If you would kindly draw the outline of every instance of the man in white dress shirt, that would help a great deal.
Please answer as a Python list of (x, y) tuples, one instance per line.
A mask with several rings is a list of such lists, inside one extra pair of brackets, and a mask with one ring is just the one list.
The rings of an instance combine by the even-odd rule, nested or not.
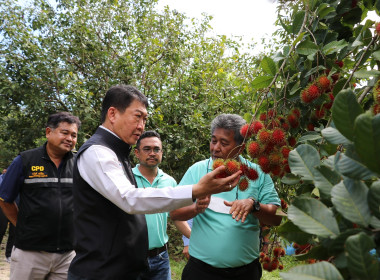
[(102, 124), (95, 133), (78, 151), (74, 171), (74, 221), (75, 247), (76, 255), (70, 266), (68, 280), (108, 279), (138, 279), (141, 272), (147, 270), (147, 261), (148, 243), (147, 228), (144, 214), (169, 211), (192, 204), (195, 199), (206, 195), (230, 190), (238, 183), (240, 171), (229, 177), (221, 179), (215, 179), (216, 175), (223, 171), (223, 167), (207, 174), (197, 184), (178, 187), (152, 188), (141, 189), (137, 187), (129, 161), (131, 146), (135, 144), (144, 130), (147, 117), (148, 100), (142, 93), (132, 86), (119, 85), (110, 88), (107, 92), (102, 104), (101, 120)]

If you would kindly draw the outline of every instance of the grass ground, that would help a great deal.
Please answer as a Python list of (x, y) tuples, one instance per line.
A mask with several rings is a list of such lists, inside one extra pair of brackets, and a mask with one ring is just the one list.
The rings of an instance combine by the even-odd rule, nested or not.
[[(179, 259), (170, 259), (172, 275), (172, 280), (180, 280), (181, 278), (182, 271), (187, 262), (183, 259), (177, 258)], [(286, 256), (282, 258), (281, 259), (284, 266), (284, 270), (282, 271), (286, 271), (293, 267), (297, 265), (298, 263), (294, 257), (290, 256)], [(280, 280), (281, 278), (279, 274), (280, 271), (278, 269), (276, 270), (271, 272), (263, 271), (263, 275), (261, 279), (264, 280)]]

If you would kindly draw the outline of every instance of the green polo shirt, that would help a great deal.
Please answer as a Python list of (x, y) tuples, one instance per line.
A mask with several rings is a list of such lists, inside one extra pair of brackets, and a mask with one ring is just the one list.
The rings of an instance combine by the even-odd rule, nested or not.
[[(259, 220), (253, 215), (249, 215), (244, 223), (234, 220), (231, 215), (217, 209), (212, 210), (208, 207), (205, 212), (194, 217), (190, 241), (189, 251), (190, 255), (212, 266), (220, 268), (233, 267), (239, 267), (250, 263), (259, 256), (259, 249), (260, 244), (259, 239)], [(240, 191), (237, 186), (228, 192), (212, 195), (222, 200), (231, 201), (237, 199), (244, 199), (249, 197), (253, 197), (263, 204), (269, 204), (280, 205), (280, 200), (276, 191), (271, 177), (267, 174), (263, 173), (258, 165), (250, 162), (242, 157), (240, 157), (241, 162), (258, 171), (260, 177), (255, 181), (249, 181), (249, 188), (245, 191)], [(187, 185), (197, 183), (201, 177), (212, 170), (212, 158), (195, 163), (189, 168), (182, 179), (179, 185)]]
[[(163, 213), (149, 214), (145, 214), (148, 231), (149, 246), (149, 250), (155, 248), (159, 248), (168, 242), (167, 227), (167, 223), (168, 211)], [(139, 164), (134, 168), (132, 169), (138, 186), (138, 188), (161, 188), (170, 186), (174, 187), (177, 186), (175, 179), (164, 172), (160, 169), (158, 169), (158, 173), (152, 184), (141, 174), (138, 168)]]

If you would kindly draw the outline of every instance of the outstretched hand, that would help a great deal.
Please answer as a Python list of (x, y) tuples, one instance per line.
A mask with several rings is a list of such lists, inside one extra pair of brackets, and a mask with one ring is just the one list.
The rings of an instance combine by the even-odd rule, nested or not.
[(241, 218), (241, 222), (244, 223), (248, 215), (252, 211), (253, 207), (253, 201), (250, 199), (242, 199), (240, 200), (236, 200), (231, 202), (225, 201), (224, 202), (225, 205), (231, 207), (230, 211), (230, 215), (231, 213), (233, 219), (236, 219), (238, 222)]
[(193, 198), (203, 197), (207, 195), (223, 192), (229, 191), (235, 187), (238, 183), (240, 178), (241, 170), (225, 178), (216, 178), (217, 175), (225, 170), (225, 166), (221, 166), (203, 176), (198, 183), (193, 186)]

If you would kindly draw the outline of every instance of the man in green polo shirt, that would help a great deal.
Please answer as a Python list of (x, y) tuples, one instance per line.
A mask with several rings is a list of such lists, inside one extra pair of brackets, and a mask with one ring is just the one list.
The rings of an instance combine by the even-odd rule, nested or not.
[(259, 176), (257, 180), (249, 182), (248, 190), (242, 191), (237, 187), (232, 186), (231, 191), (206, 197), (203, 200), (209, 203), (208, 208), (202, 213), (197, 213), (195, 204), (172, 211), (170, 215), (173, 220), (187, 220), (193, 217), (193, 224), (191, 234), (189, 250), (190, 258), (182, 274), (182, 280), (216, 279), (220, 280), (227, 279), (241, 280), (250, 279), (260, 279), (262, 274), (261, 266), (258, 260), (260, 247), (259, 235), (261, 222), (268, 225), (278, 225), (281, 221), (281, 217), (276, 215), (276, 210), (281, 203), (270, 176), (262, 172), (259, 166), (243, 158), (240, 154), (244, 149), (243, 137), (239, 134), (241, 127), (245, 124), (245, 120), (237, 114), (223, 114), (216, 117), (211, 124), (210, 158), (196, 163), (187, 170), (179, 185), (192, 184), (198, 182), (202, 176), (212, 171), (213, 160), (220, 158), (225, 159), (229, 158), (236, 159), (257, 171)]
[[(157, 167), (162, 162), (162, 144), (159, 133), (152, 131), (145, 131), (137, 141), (135, 149), (135, 155), (139, 162), (136, 167), (132, 169), (138, 188), (161, 188), (169, 186), (173, 187), (177, 186), (176, 180)], [(163, 213), (145, 214), (148, 229), (149, 251), (148, 255), (149, 271), (145, 272), (140, 276), (139, 280), (171, 280), (171, 273), (168, 253), (167, 248), (168, 237), (167, 232), (167, 222), (168, 212)], [(186, 222), (182, 221), (176, 221), (175, 225), (181, 230), (182, 234), (189, 236), (190, 228)]]

